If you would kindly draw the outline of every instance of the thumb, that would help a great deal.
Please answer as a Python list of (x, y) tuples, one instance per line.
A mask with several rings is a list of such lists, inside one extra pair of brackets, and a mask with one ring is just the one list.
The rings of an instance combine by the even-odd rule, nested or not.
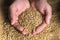
[(49, 7), (49, 9), (46, 9), (46, 13), (45, 20), (47, 24), (49, 24), (52, 16), (52, 11)]

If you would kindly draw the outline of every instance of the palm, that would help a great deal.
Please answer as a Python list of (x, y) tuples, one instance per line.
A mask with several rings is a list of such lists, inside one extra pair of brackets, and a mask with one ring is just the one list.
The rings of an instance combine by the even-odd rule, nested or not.
[(42, 13), (40, 14), (42, 14), (44, 19), (43, 20), (42, 24), (38, 27), (36, 29), (33, 33), (34, 35), (40, 33), (46, 26), (46, 25), (50, 23), (51, 16), (52, 14), (52, 10), (50, 5), (46, 2), (32, 2), (32, 6), (36, 8), (38, 10), (40, 10), (38, 11)]
[(29, 2), (26, 0), (20, 0), (18, 1), (19, 0), (15, 1), (10, 7), (10, 9), (11, 15), (10, 13), (11, 19), (11, 25), (12, 25), (20, 31), (22, 32), (22, 34), (26, 35), (27, 33), (28, 32), (24, 30), (24, 28), (19, 25), (18, 20), (18, 16), (28, 8), (30, 7)]

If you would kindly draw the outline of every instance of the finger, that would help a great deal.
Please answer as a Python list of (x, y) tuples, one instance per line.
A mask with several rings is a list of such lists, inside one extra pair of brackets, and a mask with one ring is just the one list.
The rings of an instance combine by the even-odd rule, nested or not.
[(39, 10), (42, 15), (44, 15), (44, 9), (43, 8)]
[(22, 32), (23, 35), (29, 35), (29, 33), (24, 29)]
[(35, 8), (35, 3), (34, 0), (31, 4), (32, 7)]
[(42, 22), (42, 24), (38, 26), (34, 32), (33, 31), (33, 35), (39, 34), (39, 33), (43, 31), (47, 24), (44, 22)]
[(46, 10), (46, 14), (45, 19), (46, 23), (49, 24), (52, 16), (52, 9), (51, 8), (47, 8)]
[(18, 29), (16, 30), (18, 30), (24, 35), (28, 35), (29, 33), (24, 29), (26, 28), (21, 27), (19, 23), (18, 22), (14, 24), (14, 27)]

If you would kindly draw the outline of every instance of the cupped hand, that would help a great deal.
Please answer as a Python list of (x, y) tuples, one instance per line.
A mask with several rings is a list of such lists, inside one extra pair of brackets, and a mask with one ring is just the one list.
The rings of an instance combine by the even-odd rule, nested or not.
[(11, 4), (10, 8), (10, 12), (11, 24), (12, 25), (17, 29), (20, 31), (21, 31), (22, 34), (27, 35), (28, 33), (23, 27), (22, 28), (18, 22), (18, 16), (27, 9), (30, 8), (30, 5), (28, 0), (16, 0)]
[(33, 35), (39, 34), (43, 29), (44, 31), (44, 28), (48, 25), (46, 24), (50, 24), (50, 22), (52, 15), (52, 8), (48, 2), (46, 1), (40, 0), (42, 1), (39, 0), (34, 1), (32, 3), (32, 7), (35, 8), (42, 14), (43, 20), (40, 26), (39, 25), (33, 33)]

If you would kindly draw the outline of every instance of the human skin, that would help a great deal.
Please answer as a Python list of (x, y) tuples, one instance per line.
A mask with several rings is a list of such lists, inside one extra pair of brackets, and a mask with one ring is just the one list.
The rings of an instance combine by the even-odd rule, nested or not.
[(42, 14), (43, 20), (40, 26), (37, 27), (35, 31), (33, 31), (33, 35), (39, 34), (40, 32), (44, 30), (44, 28), (48, 25), (46, 24), (50, 24), (50, 22), (52, 15), (52, 8), (47, 1), (48, 0), (33, 0), (33, 2), (31, 4), (33, 8), (35, 8)]
[[(11, 14), (10, 12), (11, 21), (11, 25), (12, 25), (20, 31), (23, 35), (27, 35), (28, 33), (23, 27), (19, 25), (18, 20), (18, 16), (23, 12), (30, 7), (29, 1), (27, 0), (15, 0), (10, 7), (10, 10)], [(40, 26), (37, 27), (35, 31), (33, 31), (33, 35), (39, 34), (40, 32), (44, 30), (44, 29), (47, 25), (48, 23), (49, 25), (52, 15), (52, 9), (48, 2), (46, 1), (48, 0), (33, 0), (33, 2), (31, 4), (33, 8), (36, 8), (40, 13), (41, 11), (42, 16), (43, 14), (44, 19)], [(44, 17), (44, 15), (45, 15), (45, 16)]]
[(18, 22), (18, 16), (27, 9), (30, 8), (30, 5), (28, 0), (16, 0), (11, 4), (10, 9), (10, 13), (11, 21), (11, 25), (12, 25), (17, 29), (24, 35), (27, 35), (28, 33)]

